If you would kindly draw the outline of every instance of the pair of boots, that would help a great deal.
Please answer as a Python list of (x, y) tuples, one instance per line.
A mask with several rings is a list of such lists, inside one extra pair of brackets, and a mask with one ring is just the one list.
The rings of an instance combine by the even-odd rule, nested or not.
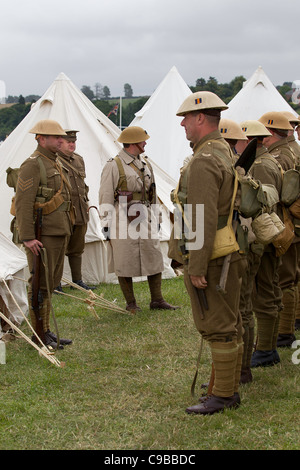
[[(64, 349), (64, 345), (68, 345), (72, 343), (71, 339), (58, 338), (54, 333), (50, 331), (50, 322), (51, 302), (45, 293), (43, 296), (42, 304), (39, 310), (39, 316), (41, 320), (41, 327), (43, 331), (39, 334), (36, 315), (34, 311), (31, 306), (31, 289), (28, 292), (28, 297), (29, 313), (33, 329), (35, 330), (44, 344), (49, 350)], [(40, 343), (37, 337), (33, 334), (32, 339), (36, 344)]]
[(240, 405), (239, 386), (241, 372), (243, 352), (243, 342), (238, 343), (236, 340), (227, 342), (214, 342), (210, 344), (212, 359), (212, 370), (207, 396), (200, 399), (198, 404), (187, 408), (186, 411), (189, 414), (194, 414), (209, 415), (223, 411), (227, 408), (235, 408)]
[[(176, 306), (174, 306), (165, 301), (162, 295), (161, 288), (161, 272), (147, 277), (151, 296), (150, 309), (174, 310), (180, 308)], [(131, 277), (118, 277), (119, 282), (121, 289), (126, 301), (126, 310), (135, 313), (142, 309), (137, 305), (133, 289), (133, 282)]]

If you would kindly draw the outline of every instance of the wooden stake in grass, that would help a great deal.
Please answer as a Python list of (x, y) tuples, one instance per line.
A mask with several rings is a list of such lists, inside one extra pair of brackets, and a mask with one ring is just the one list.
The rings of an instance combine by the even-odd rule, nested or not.
[(94, 309), (94, 306), (99, 306), (104, 309), (111, 310), (124, 314), (132, 314), (132, 313), (120, 307), (113, 302), (105, 299), (102, 293), (100, 296), (96, 294), (91, 290), (88, 291), (75, 283), (65, 278), (62, 278), (62, 281), (77, 289), (89, 296), (83, 299), (61, 292), (57, 291), (57, 293), (71, 297), (75, 298), (75, 299), (83, 301), (88, 304), (88, 309), (92, 311), (95, 316), (99, 319), (97, 314)]
[[(36, 344), (28, 337), (10, 320), (0, 311), (0, 315), (3, 320), (9, 324), (13, 329), (18, 332), (21, 337), (22, 337), (32, 346), (39, 352), (39, 355), (44, 357), (50, 361), (53, 364), (59, 367), (64, 367), (65, 364), (60, 362), (57, 358), (54, 357), (54, 352), (50, 351), (42, 342), (40, 338), (38, 338), (41, 344), (41, 348)], [(3, 278), (3, 281), (16, 306), (24, 318), (30, 329), (34, 332), (35, 336), (37, 336), (17, 302), (7, 284)]]

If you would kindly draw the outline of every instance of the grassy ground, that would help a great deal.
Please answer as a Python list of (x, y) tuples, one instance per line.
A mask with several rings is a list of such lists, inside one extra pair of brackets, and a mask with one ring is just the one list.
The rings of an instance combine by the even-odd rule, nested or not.
[[(163, 281), (163, 289), (166, 299), (182, 307), (176, 311), (150, 311), (148, 286), (146, 282), (134, 284), (138, 304), (144, 309), (138, 314), (133, 316), (97, 309), (99, 321), (91, 314), (83, 303), (61, 296), (54, 296), (54, 306), (61, 336), (73, 338), (73, 344), (56, 353), (58, 359), (65, 362), (65, 368), (58, 368), (39, 356), (35, 349), (21, 339), (7, 344), (7, 364), (0, 366), (0, 449), (95, 450), (202, 450), (243, 449), (259, 450), (299, 449), (299, 365), (292, 364), (293, 349), (280, 350), (281, 363), (269, 368), (253, 370), (254, 382), (241, 387), (242, 404), (239, 409), (204, 417), (187, 415), (184, 409), (196, 401), (190, 394), (190, 388), (194, 375), (199, 346), (199, 337), (194, 326), (182, 278)], [(200, 394), (200, 384), (208, 380), (210, 373), (210, 359), (208, 347), (204, 345), (196, 391)], [(118, 285), (100, 285), (96, 292), (109, 300), (117, 299), (118, 305), (125, 306)], [(66, 292), (74, 293), (67, 287)], [(82, 294), (76, 291), (78, 298)]]

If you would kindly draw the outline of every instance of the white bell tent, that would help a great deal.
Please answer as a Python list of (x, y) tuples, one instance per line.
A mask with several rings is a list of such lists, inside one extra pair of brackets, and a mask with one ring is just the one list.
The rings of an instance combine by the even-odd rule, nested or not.
[(130, 125), (136, 125), (145, 129), (150, 136), (146, 149), (147, 155), (174, 180), (178, 181), (180, 176), (180, 170), (186, 157), (192, 153), (189, 143), (186, 138), (184, 129), (180, 124), (183, 118), (176, 116), (176, 113), (182, 103), (192, 92), (179, 73), (176, 67), (173, 66), (140, 111), (136, 113), (134, 118)]
[(222, 118), (231, 119), (238, 123), (240, 123), (245, 120), (257, 120), (265, 113), (271, 111), (288, 111), (297, 116), (297, 114), (279, 92), (268, 77), (260, 65), (250, 78), (244, 82), (243, 87), (228, 104), (228, 109), (222, 112)]

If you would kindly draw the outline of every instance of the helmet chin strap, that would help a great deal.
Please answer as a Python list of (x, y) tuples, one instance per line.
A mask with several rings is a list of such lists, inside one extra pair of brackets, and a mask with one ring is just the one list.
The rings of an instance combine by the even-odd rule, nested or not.
[(144, 151), (141, 146), (137, 143), (135, 144), (138, 149), (140, 153), (144, 153)]

